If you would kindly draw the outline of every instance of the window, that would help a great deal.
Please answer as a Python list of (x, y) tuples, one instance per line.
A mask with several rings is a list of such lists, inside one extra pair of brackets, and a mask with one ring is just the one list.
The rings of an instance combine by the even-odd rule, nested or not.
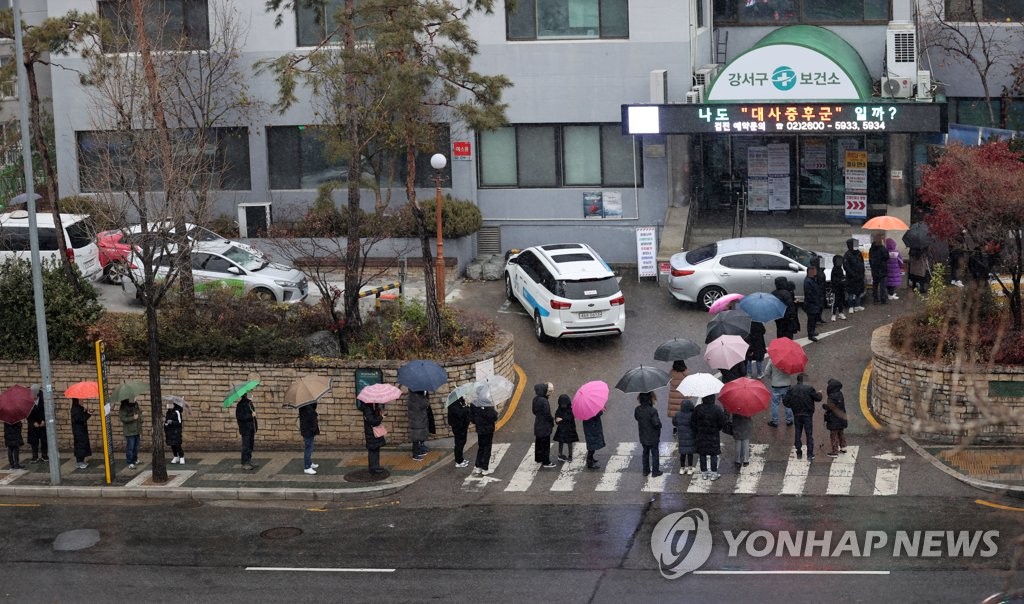
[[(146, 31), (153, 48), (159, 50), (193, 50), (209, 48), (209, 24), (207, 0), (154, 0), (150, 3), (157, 9), (149, 8), (146, 17), (147, 27)], [(104, 52), (130, 52), (135, 50), (134, 39), (134, 23), (130, 0), (99, 0), (99, 15), (110, 23), (113, 39), (105, 42)]]
[[(154, 153), (154, 131), (146, 130), (129, 131), (81, 131), (77, 133), (78, 144), (80, 185), (83, 192), (134, 190), (137, 169), (141, 166), (146, 179), (148, 190), (162, 190), (162, 183), (159, 159)], [(207, 162), (197, 168), (194, 186), (223, 190), (247, 190), (251, 188), (248, 142), (248, 130), (244, 128), (214, 128), (208, 131), (203, 152), (196, 153), (198, 131), (193, 129), (174, 130), (172, 140), (183, 161)]]
[(976, 19), (982, 21), (994, 21), (1017, 22), (1024, 20), (1024, 5), (1018, 0), (945, 0), (945, 14), (948, 21), (972, 21)]
[[(270, 189), (313, 190), (323, 183), (330, 182), (346, 183), (348, 176), (348, 161), (331, 159), (324, 144), (325, 131), (313, 126), (276, 126), (267, 128), (267, 138), (270, 180)], [(370, 178), (371, 160), (380, 172), (381, 186), (403, 188), (408, 173), (404, 152), (389, 151), (375, 154), (375, 158), (367, 159), (363, 172), (365, 177)], [(435, 171), (430, 164), (430, 158), (434, 151), (416, 154), (416, 186), (422, 188), (434, 188)], [(448, 124), (438, 124), (438, 141), (433, 148), (447, 151), (451, 148)], [(451, 160), (442, 172), (442, 187), (451, 182)]]
[(695, 7), (695, 19), (697, 28), (703, 28), (705, 25), (705, 19), (704, 15), (705, 7), (705, 0), (696, 0)]
[(760, 268), (766, 270), (779, 270), (786, 271), (790, 270), (789, 267), (790, 261), (784, 258), (778, 256), (763, 254), (756, 255), (756, 260)]
[(234, 265), (225, 258), (210, 254), (202, 269), (209, 272), (226, 273), (230, 273), (230, 270)]
[(0, 57), (0, 71), (11, 70), (11, 74), (10, 78), (0, 82), (0, 97), (8, 99), (17, 98), (18, 92), (17, 86), (18, 82), (18, 76), (16, 68), (10, 66), (14, 63), (12, 55), (4, 55)]
[(754, 254), (737, 254), (735, 255), (722, 257), (719, 262), (723, 266), (728, 268), (756, 270), (758, 268)]
[(713, 15), (716, 23), (762, 25), (760, 24), (819, 23), (881, 23), (889, 20), (889, 0), (846, 0), (839, 2), (832, 0), (713, 0)]
[(506, 11), (507, 25), (507, 39), (512, 40), (610, 38), (628, 38), (628, 0), (518, 0), (514, 10)]
[[(334, 15), (344, 7), (344, 0), (325, 0), (323, 7), (313, 7), (307, 6), (302, 3), (297, 3), (297, 40), (298, 46), (314, 46), (322, 42), (329, 32), (335, 29)], [(340, 42), (339, 36), (333, 36), (331, 40)]]
[(1015, 130), (1024, 130), (1024, 100), (1020, 97), (1012, 97), (1008, 99), (992, 98), (987, 104), (984, 98), (952, 98), (948, 100), (949, 122), (951, 123), (983, 127), (1000, 128)]
[(632, 137), (623, 135), (619, 124), (599, 125), (524, 125), (507, 127), (481, 133), (478, 140), (480, 181), (482, 187), (533, 187), (632, 186), (634, 182), (634, 161), (637, 165), (636, 177), (642, 186), (641, 156), (639, 146)]

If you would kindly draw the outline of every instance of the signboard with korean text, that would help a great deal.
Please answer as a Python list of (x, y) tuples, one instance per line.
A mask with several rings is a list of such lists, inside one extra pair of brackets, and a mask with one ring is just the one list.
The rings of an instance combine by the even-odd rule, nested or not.
[(658, 277), (658, 269), (656, 260), (657, 250), (656, 231), (655, 227), (637, 227), (636, 232), (638, 275), (640, 278), (647, 277)]
[(866, 218), (867, 214), (867, 194), (845, 193), (845, 216), (849, 218)]
[(790, 145), (786, 143), (767, 144), (768, 154), (768, 210), (790, 210)]
[(794, 44), (777, 44), (754, 49), (741, 55), (728, 63), (707, 92), (707, 98), (716, 101), (743, 100), (752, 98), (765, 99), (852, 99), (863, 98), (846, 70), (831, 57), (805, 46)]
[(471, 160), (472, 154), (472, 143), (469, 141), (454, 141), (452, 147), (452, 160)]
[(867, 170), (868, 166), (867, 153), (863, 151), (852, 151), (845, 151), (844, 165), (845, 169), (845, 187), (848, 190), (861, 191), (867, 191)]
[(747, 151), (747, 208), (752, 211), (768, 211), (768, 148), (764, 146), (750, 146)]
[(819, 102), (810, 101), (787, 103), (765, 102), (646, 105), (622, 105), (622, 134), (772, 133), (787, 134), (826, 134), (946, 132), (948, 124), (946, 103)]

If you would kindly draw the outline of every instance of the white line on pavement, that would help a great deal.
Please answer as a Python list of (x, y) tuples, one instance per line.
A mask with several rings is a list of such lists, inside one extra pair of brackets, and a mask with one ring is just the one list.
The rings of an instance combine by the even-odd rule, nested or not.
[(898, 465), (891, 468), (881, 468), (877, 469), (876, 474), (873, 494), (877, 496), (888, 496), (897, 494), (900, 472), (900, 468)]
[(734, 493), (749, 494), (755, 494), (765, 466), (765, 454), (768, 448), (767, 444), (760, 443), (750, 444), (750, 455), (749, 466), (742, 467), (734, 489)]
[(571, 443), (572, 457), (572, 462), (563, 462), (558, 476), (549, 490), (560, 492), (572, 491), (575, 485), (577, 477), (581, 471), (585, 463), (586, 452), (584, 443)]
[(504, 490), (511, 492), (523, 492), (529, 489), (541, 466), (534, 459), (535, 445), (531, 444), (525, 456)]
[(835, 570), (695, 570), (692, 574), (719, 575), (740, 575), (744, 574), (751, 575), (889, 575), (891, 571), (857, 570), (849, 570), (845, 571)]
[(623, 475), (622, 472), (630, 465), (631, 457), (638, 452), (639, 444), (634, 442), (620, 442), (617, 447), (616, 454), (609, 457), (605, 465), (605, 470), (594, 490), (604, 492), (617, 490), (619, 484)]
[(803, 494), (806, 481), (809, 470), (810, 464), (806, 459), (797, 459), (795, 448), (790, 450), (790, 456), (784, 474), (782, 488), (780, 494), (785, 495), (799, 495)]
[[(489, 483), (501, 480), (490, 476), (479, 476), (472, 473), (464, 479), (462, 489), (479, 491)], [(488, 467), (493, 470), (499, 465), (507, 451), (508, 451), (512, 443), (493, 443), (492, 448), (491, 456)]]
[(673, 441), (669, 442), (661, 442), (658, 447), (659, 465), (662, 475), (658, 477), (651, 476), (646, 479), (642, 489), (643, 492), (655, 492), (659, 493), (664, 492), (667, 480), (670, 473), (669, 468), (675, 466), (670, 462), (674, 459), (678, 445), (677, 441)]
[(849, 446), (845, 454), (840, 453), (839, 457), (832, 459), (829, 475), (828, 485), (826, 491), (826, 495), (850, 495), (854, 473), (855, 465), (859, 448), (858, 446)]
[(364, 573), (391, 573), (397, 570), (393, 568), (321, 568), (311, 567), (307, 568), (281, 567), (246, 567), (246, 571), (295, 572), (341, 572)]

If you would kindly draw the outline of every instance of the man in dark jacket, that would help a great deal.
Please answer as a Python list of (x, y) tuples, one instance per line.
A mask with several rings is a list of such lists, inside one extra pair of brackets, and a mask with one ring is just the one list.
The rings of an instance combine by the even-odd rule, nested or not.
[(317, 409), (317, 402), (299, 407), (299, 423), (300, 433), (303, 439), (304, 445), (304, 473), (312, 475), (315, 474), (319, 464), (312, 463), (312, 455), (315, 436), (320, 434)]
[(532, 411), (535, 417), (534, 427), (535, 443), (535, 461), (545, 468), (554, 468), (555, 466), (550, 459), (550, 440), (554, 424), (554, 419), (551, 412), (549, 396), (554, 386), (550, 383), (535, 384), (535, 396), (532, 402)]
[(889, 256), (888, 251), (884, 243), (884, 233), (882, 234), (876, 234), (872, 236), (872, 243), (869, 249), (869, 262), (872, 278), (872, 284), (873, 302), (876, 304), (887, 304), (888, 297), (885, 283), (888, 272), (888, 262)]
[(455, 465), (458, 469), (467, 467), (469, 462), (464, 457), (464, 449), (467, 439), (469, 423), (469, 407), (464, 398), (461, 397), (448, 406), (447, 415), (448, 423), (452, 430), (454, 439), (454, 445)]
[(850, 313), (865, 310), (861, 303), (865, 288), (865, 273), (863, 257), (858, 247), (858, 239), (851, 238), (846, 241), (847, 250), (843, 257), (843, 268), (846, 278), (846, 291), (848, 299), (848, 305)]
[(32, 453), (32, 457), (29, 463), (48, 462), (48, 444), (46, 430), (46, 424), (43, 393), (41, 389), (38, 385), (33, 385), (33, 389), (36, 393), (36, 401), (27, 419), (28, 423), (28, 440)]
[(470, 421), (475, 425), (478, 441), (478, 449), (474, 473), (481, 475), (488, 475), (494, 472), (489, 467), (494, 432), (497, 419), (497, 414), (493, 404), (489, 406), (478, 405), (479, 402), (485, 404), (489, 401), (476, 400), (470, 409)]
[(658, 450), (662, 425), (659, 415), (654, 406), (654, 392), (639, 393), (637, 406), (634, 410), (634, 418), (638, 425), (639, 439), (643, 451), (642, 463), (644, 476), (650, 475), (655, 477), (662, 476), (659, 465), (659, 454)]
[(242, 469), (249, 470), (254, 470), (257, 466), (251, 460), (254, 447), (254, 439), (258, 426), (253, 402), (246, 393), (238, 402), (236, 406), (236, 420), (240, 434), (242, 443), (241, 460)]
[(823, 309), (825, 300), (824, 293), (817, 276), (818, 270), (816, 266), (812, 265), (807, 268), (807, 275), (804, 281), (804, 300), (803, 302), (804, 310), (807, 316), (807, 334), (810, 341), (817, 341), (816, 325), (820, 320), (820, 316)]
[(429, 392), (424, 391), (411, 391), (407, 399), (408, 427), (409, 437), (412, 442), (412, 458), (417, 461), (424, 460), (429, 449), (424, 442), (428, 439), (430, 416)]
[(771, 293), (786, 305), (786, 311), (783, 317), (776, 320), (777, 337), (780, 338), (784, 337), (792, 339), (798, 329), (798, 321), (795, 302), (792, 294), (788, 286), (790, 281), (785, 277), (780, 276), (775, 279), (776, 289)]
[(797, 384), (791, 387), (783, 398), (783, 405), (793, 411), (795, 427), (795, 438), (794, 443), (797, 459), (802, 459), (802, 444), (801, 440), (802, 434), (806, 433), (808, 460), (813, 462), (814, 456), (813, 425), (813, 415), (815, 407), (815, 403), (822, 400), (822, 394), (809, 385), (805, 384), (806, 374), (801, 372), (797, 377)]

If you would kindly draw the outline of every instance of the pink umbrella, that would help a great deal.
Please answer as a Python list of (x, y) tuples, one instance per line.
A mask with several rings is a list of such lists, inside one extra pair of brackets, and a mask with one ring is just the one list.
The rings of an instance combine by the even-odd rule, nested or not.
[(381, 383), (369, 385), (365, 387), (357, 394), (356, 398), (361, 401), (368, 404), (385, 404), (396, 400), (401, 397), (402, 391), (398, 387), (388, 384)]
[(746, 358), (746, 353), (749, 347), (748, 343), (741, 337), (737, 335), (724, 335), (717, 338), (708, 344), (704, 357), (711, 368), (729, 369)]
[(589, 382), (582, 385), (575, 394), (572, 400), (572, 410), (575, 417), (581, 420), (587, 420), (594, 417), (605, 408), (607, 401), (609, 397), (610, 389), (607, 383), (598, 380)]
[(729, 309), (729, 305), (744, 298), (743, 294), (734, 293), (723, 296), (714, 302), (709, 308), (709, 313), (716, 314), (722, 311)]

